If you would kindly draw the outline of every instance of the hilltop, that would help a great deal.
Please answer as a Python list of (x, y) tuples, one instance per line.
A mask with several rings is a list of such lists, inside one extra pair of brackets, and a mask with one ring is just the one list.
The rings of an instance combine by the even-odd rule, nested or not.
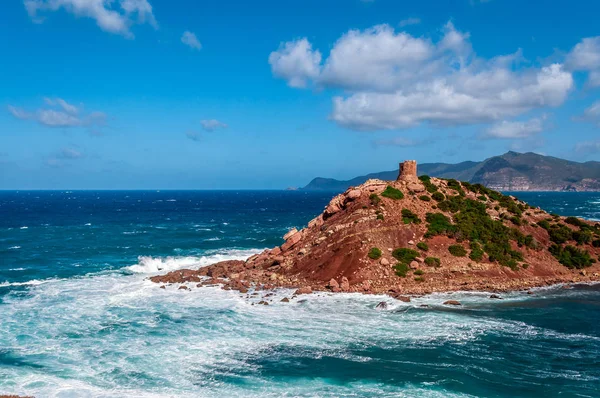
[[(492, 189), (500, 191), (600, 191), (600, 162), (592, 162), (579, 163), (558, 158), (531, 153), (519, 153), (510, 151), (500, 156), (492, 157), (480, 162), (467, 161), (456, 164), (436, 163), (419, 164), (419, 172), (424, 175), (441, 178), (450, 178), (468, 182), (474, 184), (481, 184)], [(317, 190), (341, 192), (352, 186), (357, 186), (370, 179), (394, 180), (398, 171), (387, 171), (360, 176), (346, 181), (317, 177), (301, 190)]]
[(600, 279), (600, 266), (597, 262), (600, 251), (600, 224), (551, 214), (481, 185), (422, 176), (417, 179), (415, 162), (404, 162), (398, 180), (386, 181), (373, 179), (334, 197), (322, 213), (301, 230), (292, 230), (284, 236), (285, 243), (242, 261), (226, 261), (196, 270), (181, 270), (150, 278), (164, 287), (174, 284), (185, 290), (190, 287), (220, 284), (226, 289), (234, 289), (246, 294), (249, 289), (298, 288), (298, 294), (315, 291), (381, 293), (397, 297), (407, 294), (421, 294), (462, 290), (497, 291), (516, 290), (565, 282), (591, 281)]

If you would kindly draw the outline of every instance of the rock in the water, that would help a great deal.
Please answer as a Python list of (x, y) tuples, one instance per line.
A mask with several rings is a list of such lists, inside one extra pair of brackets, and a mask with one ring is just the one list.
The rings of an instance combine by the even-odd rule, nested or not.
[(179, 287), (178, 290), (189, 290), (189, 288), (187, 286), (183, 285)]
[(285, 297), (281, 300), (281, 302), (288, 303), (290, 301), (289, 298)]
[(326, 287), (332, 290), (339, 289), (339, 284), (336, 280), (332, 278), (329, 282), (327, 286)]
[(459, 301), (455, 300), (448, 300), (443, 303), (445, 305), (461, 306), (462, 305)]
[(503, 298), (495, 294), (492, 294), (490, 297), (490, 299), (501, 299)]
[(386, 310), (388, 309), (388, 305), (387, 302), (383, 301), (379, 303), (378, 303), (376, 307), (374, 308), (377, 310)]
[(398, 296), (395, 298), (403, 302), (411, 302), (411, 301), (410, 297), (406, 296)]
[(162, 289), (166, 289), (165, 285), (163, 285), (159, 287)]
[(345, 292), (350, 290), (350, 285), (348, 280), (346, 277), (342, 277), (341, 283), (340, 285), (340, 289)]
[(262, 305), (269, 305), (269, 304), (268, 302), (263, 300), (264, 301), (261, 301), (257, 304)]
[(308, 294), (312, 293), (312, 288), (309, 286), (304, 286), (306, 287), (302, 287), (296, 290), (295, 295)]

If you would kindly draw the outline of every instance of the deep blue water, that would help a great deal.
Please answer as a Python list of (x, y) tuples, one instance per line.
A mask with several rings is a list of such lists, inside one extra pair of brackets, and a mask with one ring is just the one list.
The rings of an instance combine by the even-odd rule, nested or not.
[[(277, 299), (269, 306), (255, 306), (237, 293), (208, 288), (185, 292), (173, 288), (164, 290), (145, 280), (149, 275), (166, 270), (203, 265), (227, 258), (242, 258), (282, 242), (281, 237), (289, 228), (303, 226), (323, 209), (331, 193), (199, 191), (166, 192), (0, 192), (0, 393), (30, 394), (38, 397), (205, 396), (363, 396), (600, 397), (600, 287), (592, 286), (538, 290), (532, 297), (519, 293), (505, 295), (504, 301), (489, 300), (486, 294), (462, 293), (421, 297), (410, 303), (391, 303), (390, 311), (374, 311), (375, 305), (384, 298), (355, 295), (312, 295), (306, 302), (279, 303)], [(600, 220), (600, 193), (514, 193), (520, 198), (551, 212)], [(462, 308), (445, 308), (438, 304), (450, 296), (464, 302)], [(280, 290), (276, 298), (290, 294)]]

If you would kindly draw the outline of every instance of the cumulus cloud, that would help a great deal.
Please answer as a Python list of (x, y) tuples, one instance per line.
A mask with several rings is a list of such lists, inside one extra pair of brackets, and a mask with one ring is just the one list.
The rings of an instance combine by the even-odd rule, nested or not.
[(215, 119), (210, 119), (206, 120), (202, 120), (201, 123), (203, 130), (211, 132), (221, 128), (226, 128), (229, 126), (228, 125)]
[(573, 86), (573, 76), (560, 63), (538, 68), (515, 68), (522, 58), (521, 51), (488, 59), (479, 58), (472, 48), (469, 34), (458, 31), (452, 23), (447, 23), (438, 41), (411, 35), (405, 32), (397, 32), (388, 25), (378, 25), (363, 31), (352, 30), (343, 35), (333, 46), (327, 58), (321, 63), (321, 54), (305, 39), (286, 43), (269, 56), (274, 76), (285, 79), (291, 87), (306, 87), (309, 82), (324, 88), (343, 89), (345, 94), (333, 97), (333, 109), (330, 118), (341, 125), (355, 130), (404, 129), (427, 123), (439, 126), (451, 126), (495, 122), (520, 115), (535, 108), (556, 107), (563, 103)]
[(96, 0), (24, 0), (25, 7), (29, 15), (34, 22), (43, 22), (44, 18), (42, 14), (63, 9), (72, 14), (78, 17), (85, 17), (93, 19), (102, 30), (115, 34), (119, 34), (128, 38), (134, 38), (130, 30), (131, 25), (135, 23), (142, 24), (147, 23), (157, 29), (157, 23), (153, 13), (151, 4), (146, 0), (120, 0), (116, 1)]
[(488, 138), (513, 139), (528, 138), (544, 131), (544, 117), (540, 118), (534, 118), (527, 121), (503, 121), (495, 124), (488, 128), (483, 137)]
[(568, 54), (565, 62), (566, 66), (572, 70), (579, 71), (584, 71), (588, 72), (588, 85), (595, 87), (600, 86), (600, 36), (582, 39)]
[(203, 47), (202, 46), (200, 42), (197, 38), (195, 34), (189, 31), (185, 31), (182, 36), (181, 38), (181, 42), (193, 49), (198, 50), (199, 50)]
[(398, 26), (401, 27), (409, 26), (412, 25), (416, 25), (421, 23), (421, 19), (420, 18), (416, 18), (412, 17), (403, 20), (399, 22)]
[(320, 72), (321, 54), (318, 50), (313, 51), (312, 46), (306, 38), (298, 40), (281, 44), (279, 49), (271, 53), (269, 57), (269, 64), (271, 65), (272, 73), (276, 76), (285, 79), (290, 87), (305, 88), (308, 80), (317, 78)]
[(35, 111), (27, 111), (22, 108), (16, 107), (12, 105), (8, 105), (8, 111), (16, 118), (22, 120), (30, 120), (35, 121), (47, 127), (60, 127), (64, 128), (73, 127), (95, 127), (103, 126), (106, 122), (106, 116), (104, 113), (95, 111), (88, 114), (81, 114), (81, 108), (71, 104), (60, 98), (45, 98), (44, 101), (47, 107), (41, 107)]

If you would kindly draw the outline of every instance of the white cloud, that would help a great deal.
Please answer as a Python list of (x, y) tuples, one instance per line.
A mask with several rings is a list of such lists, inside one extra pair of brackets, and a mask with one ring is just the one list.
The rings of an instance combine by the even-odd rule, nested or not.
[(573, 118), (577, 121), (587, 122), (595, 124), (600, 128), (600, 101), (596, 101), (590, 106), (584, 110), (583, 114)]
[(206, 131), (213, 131), (220, 128), (226, 128), (229, 126), (228, 125), (219, 121), (215, 119), (211, 119), (207, 120), (202, 120), (201, 122), (202, 128)]
[(416, 25), (421, 23), (421, 19), (419, 18), (412, 17), (403, 20), (398, 23), (399, 27), (404, 27), (412, 25)]
[(64, 148), (59, 152), (58, 157), (64, 159), (79, 159), (83, 157), (83, 153), (80, 151), (76, 149), (67, 147), (68, 148)]
[[(352, 30), (342, 36), (333, 46), (328, 57), (321, 63), (321, 54), (305, 39), (288, 43), (269, 57), (274, 75), (283, 78), (293, 87), (306, 87), (309, 81), (320, 87), (346, 90), (344, 94), (334, 97), (331, 119), (343, 126), (357, 130), (402, 129), (426, 123), (442, 126), (495, 122), (520, 115), (535, 108), (556, 107), (563, 103), (573, 86), (573, 76), (559, 64), (538, 68), (516, 68), (517, 63), (522, 59), (521, 51), (488, 59), (477, 57), (472, 48), (469, 34), (458, 31), (451, 22), (444, 26), (442, 37), (436, 42), (426, 38), (413, 36), (405, 32), (396, 32), (389, 25), (379, 25), (363, 31)], [(296, 61), (286, 63), (297, 67), (274, 68), (275, 61), (287, 57)]]
[(189, 131), (187, 132), (186, 133), (186, 137), (191, 140), (194, 141), (200, 141), (201, 137), (199, 133), (193, 131)]
[(588, 71), (588, 85), (595, 87), (600, 86), (600, 36), (582, 39), (568, 54), (565, 62), (566, 66), (572, 70), (579, 71)]
[(189, 31), (185, 31), (182, 36), (181, 38), (181, 42), (193, 49), (198, 50), (199, 50), (203, 47), (202, 46), (200, 42), (197, 38), (195, 34)]
[(576, 144), (575, 149), (576, 152), (583, 154), (591, 154), (600, 153), (600, 141), (587, 141), (585, 142), (581, 142)]
[(84, 127), (103, 126), (106, 121), (106, 116), (104, 113), (95, 111), (85, 115), (80, 115), (81, 109), (60, 98), (43, 98), (47, 107), (42, 107), (33, 112), (30, 112), (20, 108), (10, 105), (8, 107), (9, 112), (18, 119), (23, 120), (31, 120), (36, 121), (41, 124), (48, 127)]
[(313, 51), (312, 46), (305, 37), (302, 39), (281, 44), (279, 49), (271, 53), (269, 57), (269, 61), (273, 74), (288, 81), (288, 85), (291, 87), (301, 88), (306, 87), (307, 80), (317, 78), (319, 74), (319, 66), (321, 62), (321, 55), (319, 51)]
[(527, 138), (540, 133), (544, 130), (544, 117), (540, 118), (534, 118), (527, 121), (503, 121), (493, 125), (486, 130), (484, 137), (489, 138), (514, 139)]
[(42, 22), (44, 18), (39, 16), (42, 12), (55, 11), (60, 9), (64, 9), (68, 12), (78, 17), (87, 17), (93, 19), (102, 30), (112, 33), (122, 35), (129, 38), (134, 38), (130, 30), (130, 26), (134, 23), (142, 24), (147, 23), (157, 29), (157, 24), (150, 3), (146, 0), (120, 0), (116, 1), (98, 0), (24, 0), (25, 7), (30, 17), (36, 22)]

